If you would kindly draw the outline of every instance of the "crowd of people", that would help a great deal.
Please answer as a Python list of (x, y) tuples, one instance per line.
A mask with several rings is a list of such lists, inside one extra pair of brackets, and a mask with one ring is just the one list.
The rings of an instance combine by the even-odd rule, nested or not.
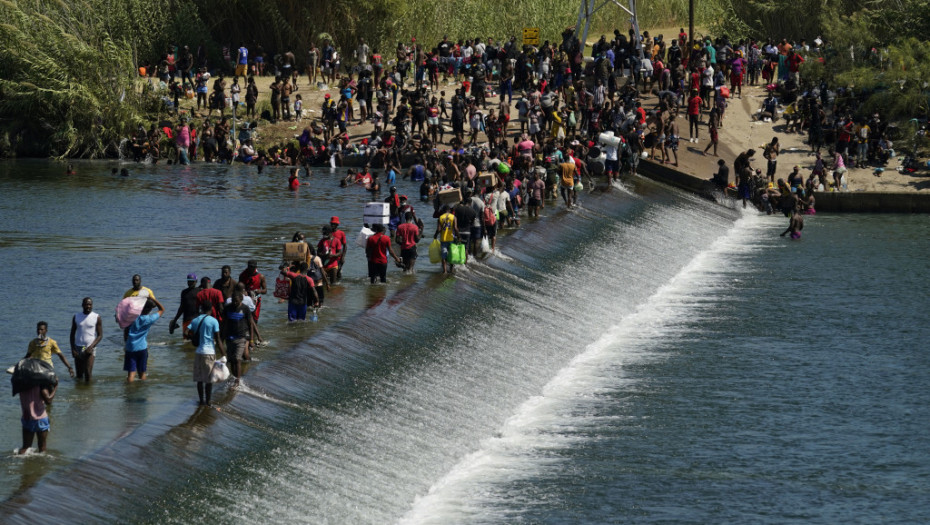
[[(200, 278), (199, 287), (196, 274), (187, 275), (188, 286), (181, 293), (177, 313), (169, 324), (171, 334), (181, 325), (183, 338), (192, 342), (196, 353), (193, 371), (200, 404), (210, 405), (216, 352), (225, 355), (235, 386), (242, 372), (241, 362), (250, 360), (250, 351), (262, 341), (257, 325), (261, 309), (261, 296), (267, 292), (264, 276), (257, 271), (257, 261), (249, 261), (246, 269), (240, 273), (238, 282), (232, 278), (230, 266), (223, 266), (221, 276), (214, 284), (209, 277)], [(37, 322), (36, 338), (29, 342), (26, 354), (11, 372), (16, 376), (16, 369), (24, 366), (27, 360), (38, 360), (52, 367), (56, 354), (72, 377), (89, 384), (92, 379), (97, 347), (104, 336), (103, 318), (94, 310), (93, 298), (87, 297), (82, 300), (82, 309), (72, 317), (68, 347), (74, 363), (73, 367), (57, 342), (48, 336), (48, 322)], [(165, 308), (151, 289), (142, 285), (142, 278), (139, 274), (132, 276), (132, 287), (124, 293), (123, 299), (134, 297), (145, 299), (141, 311), (123, 329), (124, 353), (123, 369), (127, 374), (127, 382), (148, 379), (148, 336), (151, 329), (165, 313)], [(23, 445), (19, 453), (26, 454), (37, 436), (39, 451), (45, 452), (50, 425), (47, 408), (57, 392), (57, 382), (53, 384), (36, 384), (19, 392), (22, 411)]]
[[(823, 41), (805, 42), (700, 37), (691, 41), (683, 29), (673, 38), (615, 31), (611, 40), (603, 36), (592, 45), (589, 59), (583, 59), (579, 40), (570, 28), (558, 40), (537, 46), (522, 45), (513, 37), (497, 43), (493, 38), (443, 39), (434, 46), (400, 42), (385, 54), (361, 40), (344, 61), (341, 50), (328, 40), (320, 49), (312, 44), (301, 61), (290, 51), (269, 56), (259, 45), (228, 48), (227, 64), (215, 69), (214, 95), (206, 119), (199, 127), (184, 117), (178, 126), (141, 129), (134, 141), (138, 157), (160, 152), (165, 136), (176, 160), (183, 164), (195, 160), (293, 166), (365, 164), (399, 169), (417, 158), (439, 181), (451, 162), (461, 171), (464, 157), (502, 159), (518, 173), (542, 166), (555, 173), (560, 155), (578, 160), (594, 148), (596, 161), (589, 171), (615, 177), (621, 172), (634, 173), (643, 155), (677, 166), (682, 135), (679, 117), (687, 121), (689, 143), (702, 142), (702, 127), (708, 130), (703, 152), (716, 155), (730, 97), (742, 97), (742, 86), (764, 86), (769, 92), (756, 117), (772, 123), (783, 118), (788, 132), (807, 132), (813, 153), (826, 146), (829, 153), (850, 157), (856, 165), (883, 165), (893, 153), (885, 122), (877, 114), (868, 119), (855, 118), (857, 98), (850, 90), (830, 90), (825, 83), (800, 78), (801, 65), (809, 58), (817, 59)], [(156, 73), (175, 88), (176, 98), (184, 89), (205, 91), (203, 80), (211, 75), (188, 48), (172, 47)], [(293, 119), (307, 123), (295, 140), (256, 149), (253, 140), (261, 116), (270, 122)], [(300, 80), (314, 92), (318, 81), (332, 85), (311, 118), (302, 118), (307, 109), (298, 91)], [(246, 117), (233, 137), (224, 100), (238, 105), (240, 75), (246, 88)], [(256, 76), (273, 76), (270, 89), (271, 111), (255, 116)], [(371, 132), (349, 136), (350, 125), (371, 125)], [(600, 141), (605, 131), (621, 140)], [(234, 74), (230, 85), (223, 74)]]
[[(432, 48), (411, 40), (384, 54), (360, 40), (347, 64), (331, 41), (309, 49), (302, 64), (291, 51), (269, 58), (259, 46), (229, 51), (230, 68), (216, 67), (212, 95), (206, 89), (210, 78), (202, 43), (195, 54), (186, 46), (172, 49), (151, 73), (170, 86), (176, 108), (182, 97), (193, 98), (208, 111), (201, 127), (182, 117), (178, 125), (142, 127), (132, 141), (136, 158), (165, 156), (160, 147), (169, 136), (177, 163), (197, 161), (293, 166), (287, 187), (298, 190), (300, 169), (324, 163), (339, 167), (352, 158), (357, 165), (339, 184), (359, 184), (377, 195), (380, 191), (378, 167), (390, 187), (385, 220), (366, 225), (362, 239), (371, 283), (385, 282), (389, 259), (406, 272), (414, 272), (420, 240), (429, 234), (412, 201), (394, 186), (398, 177), (420, 182), (419, 198), (436, 223), (429, 257), (447, 274), (472, 257), (494, 252), (499, 229), (520, 227), (520, 216), (537, 217), (548, 200), (561, 198), (566, 208), (577, 207), (579, 192), (600, 178), (609, 185), (623, 174), (635, 174), (641, 157), (677, 165), (680, 139), (679, 116), (687, 122), (690, 143), (700, 143), (702, 127), (709, 132), (703, 153), (716, 152), (729, 98), (743, 96), (743, 87), (761, 85), (769, 92), (756, 116), (766, 122), (785, 121), (785, 132), (807, 133), (815, 164), (806, 178), (797, 165), (786, 178), (777, 178), (778, 136), (764, 147), (765, 172), (753, 166), (756, 150), (745, 150), (733, 160), (733, 179), (726, 161), (720, 158), (713, 183), (768, 212), (782, 211), (791, 220), (785, 234), (800, 238), (804, 215), (814, 213), (814, 191), (846, 189), (847, 159), (854, 165), (883, 165), (892, 153), (887, 124), (877, 114), (868, 119), (855, 118), (857, 98), (850, 92), (800, 78), (801, 64), (817, 51), (805, 43), (700, 38), (692, 41), (684, 31), (672, 38), (615, 31), (611, 40), (601, 36), (585, 61), (577, 36), (569, 28), (558, 41), (536, 46), (479, 38), (453, 41), (445, 37)], [(195, 344), (197, 356), (193, 373), (200, 404), (210, 404), (216, 353), (225, 355), (234, 382), (261, 337), (257, 326), (267, 285), (253, 260), (235, 281), (226, 266), (217, 282), (191, 274), (170, 327)], [(288, 305), (288, 321), (315, 319), (330, 287), (339, 282), (348, 245), (338, 217), (333, 216), (314, 246), (298, 231), (292, 241), (307, 244), (304, 256), (281, 264), (272, 295)], [(252, 144), (257, 123), (242, 122), (233, 138), (226, 102), (237, 105), (244, 90), (246, 118), (303, 121), (305, 108), (297, 84), (302, 75), (311, 89), (318, 81), (338, 85), (337, 98), (326, 93), (319, 111), (294, 142), (258, 151)], [(55, 353), (78, 380), (91, 381), (95, 350), (104, 329), (89, 297), (72, 320), (70, 345), (74, 368), (40, 322), (26, 357), (50, 362)], [(147, 378), (147, 332), (166, 310), (137, 275), (125, 297), (147, 297), (144, 312), (124, 331), (127, 381)], [(54, 389), (42, 388), (22, 395), (24, 452), (37, 434), (43, 451), (49, 426), (44, 407), (55, 395)], [(272, 75), (270, 114), (256, 116), (256, 76)], [(372, 132), (352, 140), (347, 130), (351, 124), (372, 124)], [(441, 83), (451, 81), (448, 98)], [(825, 145), (832, 162), (821, 157)]]

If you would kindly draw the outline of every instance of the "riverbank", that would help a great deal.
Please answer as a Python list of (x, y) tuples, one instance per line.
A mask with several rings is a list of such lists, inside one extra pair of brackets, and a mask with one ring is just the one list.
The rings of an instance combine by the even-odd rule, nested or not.
[[(738, 154), (751, 148), (756, 150), (754, 167), (765, 169), (765, 159), (761, 156), (765, 145), (777, 136), (781, 146), (776, 177), (786, 179), (796, 164), (806, 179), (814, 165), (815, 158), (805, 141), (807, 134), (786, 133), (783, 121), (772, 123), (753, 119), (767, 93), (761, 86), (744, 87), (742, 98), (731, 98), (723, 124), (719, 131), (718, 157), (703, 153), (709, 142), (707, 128), (702, 126), (700, 141), (696, 143), (685, 142), (686, 122), (683, 117), (679, 117), (682, 134), (681, 147), (678, 152), (678, 167), (645, 159), (640, 165), (640, 174), (707, 197), (719, 193), (710, 181), (717, 168), (717, 161), (723, 158), (731, 170), (730, 179), (733, 183), (732, 161)], [(896, 170), (903, 157), (899, 156), (890, 160), (881, 176), (875, 176), (873, 168), (848, 168), (848, 191), (833, 191), (815, 192), (816, 210), (825, 212), (908, 213), (930, 213), (930, 171), (922, 170), (912, 173), (904, 173)], [(824, 147), (821, 152), (825, 164), (829, 166), (832, 158)]]
[[(799, 165), (806, 178), (816, 159), (805, 142), (806, 134), (786, 133), (783, 121), (772, 123), (753, 119), (765, 96), (765, 90), (760, 86), (746, 86), (741, 98), (732, 98), (719, 131), (718, 157), (702, 153), (710, 140), (706, 126), (701, 126), (701, 140), (696, 143), (684, 142), (687, 122), (684, 116), (679, 116), (679, 125), (683, 136), (678, 153), (678, 167), (665, 166), (683, 175), (700, 179), (685, 181), (688, 177), (676, 177), (658, 168), (648, 168), (650, 161), (644, 163), (643, 174), (686, 189), (704, 189), (702, 181), (709, 180), (717, 168), (717, 160), (722, 157), (730, 167), (738, 153), (751, 148), (757, 150), (755, 166), (764, 168), (761, 153), (765, 144), (777, 135), (781, 147), (776, 178), (786, 178), (794, 165)], [(825, 192), (817, 193), (818, 209), (825, 211), (880, 211), (923, 212), (930, 209), (930, 172), (923, 169), (911, 174), (896, 171), (903, 156), (899, 156), (890, 160), (881, 176), (875, 176), (873, 168), (848, 168), (848, 192), (839, 193), (859, 194), (865, 193), (871, 196), (844, 197)], [(302, 122), (290, 121), (267, 122), (261, 120), (255, 137), (258, 149), (282, 146), (296, 140), (306, 126), (320, 119), (320, 109), (327, 94), (338, 97), (337, 88), (320, 83), (311, 86), (304, 75), (299, 79), (296, 93), (303, 96), (305, 117)], [(374, 128), (370, 121), (360, 122), (356, 120), (347, 128), (352, 144), (370, 136)], [(258, 108), (270, 107), (270, 85), (273, 77), (255, 77), (259, 90)], [(194, 101), (181, 102), (182, 114), (206, 117), (206, 110), (196, 111)], [(450, 80), (440, 82), (440, 91), (444, 91), (447, 101), (461, 84)], [(508, 137), (512, 142), (520, 136), (516, 123), (512, 120)], [(643, 98), (645, 108), (655, 104), (655, 96)], [(519, 93), (515, 93), (511, 111), (514, 116)], [(831, 159), (825, 147), (822, 152), (825, 163), (829, 164)], [(448, 139), (451, 128), (447, 120), (443, 119)], [(488, 140), (482, 132), (478, 142)], [(414, 83), (408, 78), (407, 87), (412, 88)], [(702, 118), (706, 122), (706, 112)]]

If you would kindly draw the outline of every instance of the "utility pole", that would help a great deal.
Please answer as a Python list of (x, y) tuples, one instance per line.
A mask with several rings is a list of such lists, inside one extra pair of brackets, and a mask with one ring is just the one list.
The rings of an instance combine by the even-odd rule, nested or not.
[(686, 51), (686, 56), (690, 56), (691, 49), (693, 49), (694, 37), (694, 0), (689, 0), (689, 17), (688, 48)]
[[(627, 0), (629, 7), (622, 5), (619, 0), (605, 0), (599, 5), (596, 4), (596, 0), (581, 0), (578, 17), (575, 29), (575, 34), (581, 38), (582, 51), (585, 45), (591, 21), (596, 12), (609, 3), (612, 3), (630, 15), (630, 23), (634, 30), (637, 40), (636, 47), (641, 62), (644, 58), (643, 45), (639, 38), (640, 34), (636, 6), (636, 0)], [(583, 31), (579, 36), (579, 33), (582, 29), (582, 23), (584, 22)]]

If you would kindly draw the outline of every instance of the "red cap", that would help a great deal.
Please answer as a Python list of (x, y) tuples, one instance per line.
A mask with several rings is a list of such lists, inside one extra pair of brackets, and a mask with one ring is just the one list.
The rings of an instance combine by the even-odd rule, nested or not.
[(328, 93), (324, 95), (324, 98), (328, 99), (329, 97), (330, 99), (330, 94)]
[(338, 216), (332, 216), (330, 220), (330, 224), (340, 224), (340, 220), (339, 220)]

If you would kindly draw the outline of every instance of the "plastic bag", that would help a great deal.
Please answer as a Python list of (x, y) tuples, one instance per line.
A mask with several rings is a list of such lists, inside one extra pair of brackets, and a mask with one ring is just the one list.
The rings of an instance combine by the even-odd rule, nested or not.
[(438, 239), (434, 239), (429, 247), (429, 259), (431, 263), (436, 264), (441, 263), (441, 243)]
[(374, 235), (374, 231), (367, 227), (363, 227), (359, 232), (354, 243), (358, 246), (362, 248), (366, 248), (368, 239), (373, 235)]
[(482, 254), (487, 254), (491, 252), (491, 249), (489, 241), (487, 236), (483, 236), (481, 242), (480, 248)]
[(15, 365), (11, 379), (13, 395), (37, 386), (42, 387), (50, 387), (58, 384), (58, 379), (51, 364), (38, 359), (27, 358), (21, 360)]
[(459, 264), (457, 265), (465, 264), (467, 255), (466, 254), (466, 246), (462, 243), (454, 243), (450, 245), (449, 254), (449, 262), (454, 265)]
[(126, 328), (132, 324), (140, 315), (148, 299), (147, 297), (137, 296), (133, 296), (122, 299), (117, 305), (115, 314), (116, 320), (120, 328)]
[(210, 383), (216, 383), (227, 380), (230, 375), (229, 369), (226, 365), (226, 357), (224, 356), (214, 362), (210, 375)]

